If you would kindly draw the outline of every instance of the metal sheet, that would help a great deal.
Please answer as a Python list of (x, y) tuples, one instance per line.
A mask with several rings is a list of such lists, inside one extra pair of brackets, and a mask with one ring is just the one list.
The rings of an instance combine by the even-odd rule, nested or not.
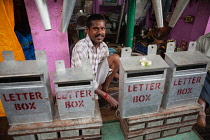
[(166, 53), (166, 55), (172, 62), (173, 63), (177, 66), (193, 65), (195, 64), (208, 63), (210, 60), (209, 58), (200, 52), (198, 51), (183, 51), (181, 52), (176, 52), (170, 53)]
[(157, 112), (161, 103), (162, 98), (162, 94), (161, 92), (163, 91), (165, 79), (163, 78), (161, 79), (156, 79), (144, 81), (139, 80), (137, 81), (126, 81), (125, 83), (121, 83), (122, 85), (123, 91), (118, 93), (121, 95), (119, 102), (119, 108), (123, 118), (140, 114), (155, 112)]
[(40, 84), (38, 85), (31, 86), (33, 85), (22, 86), (10, 87), (8, 86), (7, 88), (3, 87), (2, 86), (0, 90), (1, 94), (1, 98), (7, 115), (24, 114), (34, 113), (39, 112), (44, 112), (50, 109), (48, 104), (49, 96), (45, 86)]
[(93, 117), (94, 115), (95, 106), (94, 95), (93, 86), (89, 85), (90, 86), (85, 85), (87, 86), (82, 86), (64, 87), (60, 87), (56, 88), (56, 96), (58, 107), (59, 114), (62, 120), (74, 118), (78, 118)]
[[(158, 55), (147, 55), (149, 56), (138, 56), (128, 57), (124, 57), (120, 58), (120, 61), (125, 72), (126, 71), (135, 71), (139, 70), (137, 71), (150, 70), (155, 70), (160, 69), (169, 68), (168, 64)], [(151, 60), (152, 61), (152, 65), (149, 67), (144, 67), (139, 64), (139, 60), (143, 58), (144, 57), (148, 60)]]
[(0, 90), (2, 102), (10, 124), (33, 123), (36, 122), (49, 122), (53, 120), (52, 113), (51, 105), (52, 103), (52, 97), (49, 96), (46, 86), (42, 84), (38, 84), (36, 85), (31, 85), (5, 86), (7, 87), (2, 86)]
[(76, 68), (76, 67), (74, 68), (66, 68), (65, 70), (57, 72), (57, 70), (54, 74), (54, 78), (53, 79), (54, 83), (68, 82), (81, 81), (86, 81), (84, 80), (91, 81), (93, 79), (93, 75), (91, 67), (80, 68)]
[(202, 85), (204, 82), (206, 76), (206, 72), (201, 72), (203, 73), (194, 73), (182, 75), (174, 75), (171, 83), (170, 92), (169, 96), (170, 100), (178, 100), (188, 98), (199, 97), (201, 91)]

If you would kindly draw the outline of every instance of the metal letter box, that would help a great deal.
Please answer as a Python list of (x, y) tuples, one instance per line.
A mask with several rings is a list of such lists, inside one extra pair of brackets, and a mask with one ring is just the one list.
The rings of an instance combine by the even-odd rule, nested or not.
[(0, 63), (0, 92), (1, 98), (7, 117), (9, 124), (20, 124), (40, 122), (49, 122), (53, 121), (53, 114), (52, 110), (53, 102), (52, 95), (50, 91), (49, 79), (48, 72), (47, 62), (45, 52), (41, 51), (35, 51), (37, 61), (35, 60), (15, 61), (14, 58), (13, 52), (9, 51), (3, 51), (4, 61)]
[(185, 106), (191, 104), (197, 103), (197, 100), (200, 95), (201, 90), (206, 76), (207, 67), (207, 63), (210, 61), (205, 55), (200, 52), (195, 50), (196, 42), (190, 42), (189, 48), (188, 51), (176, 52), (174, 52), (174, 46), (175, 46), (174, 42), (170, 42), (172, 43), (168, 43), (165, 57), (165, 61), (172, 67), (167, 71), (165, 88), (166, 92), (163, 96), (162, 105), (165, 108), (172, 108), (176, 107)]
[[(125, 51), (130, 48), (123, 48), (125, 49), (121, 51), (123, 55), (123, 52), (125, 57), (121, 56), (120, 61), (121, 62), (119, 72), (120, 72), (119, 91), (119, 108), (122, 118), (129, 118), (129, 117), (141, 114), (149, 113), (158, 112), (161, 104), (162, 96), (164, 88), (166, 71), (169, 66), (167, 64), (159, 55), (156, 55), (157, 46), (155, 45), (149, 45), (148, 48), (148, 55), (146, 56), (129, 56), (125, 54)], [(152, 61), (152, 65), (148, 67), (142, 66), (138, 61), (144, 57), (147, 59)], [(150, 54), (151, 50), (153, 51), (153, 54)]]
[(56, 62), (56, 70), (54, 74), (54, 79), (53, 79), (55, 86), (56, 93), (56, 97), (58, 108), (59, 115), (61, 120), (72, 119), (81, 118), (94, 117), (95, 103), (93, 84), (93, 75), (92, 70), (90, 65), (86, 65), (86, 63), (84, 63), (83, 67), (65, 68), (64, 62), (63, 60), (59, 60), (57, 61)]

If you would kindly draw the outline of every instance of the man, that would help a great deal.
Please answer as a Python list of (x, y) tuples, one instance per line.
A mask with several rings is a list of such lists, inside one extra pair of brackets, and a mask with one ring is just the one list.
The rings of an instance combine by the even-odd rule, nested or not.
[(109, 105), (112, 109), (117, 109), (118, 107), (118, 102), (112, 97), (108, 94), (108, 88), (110, 84), (110, 83), (115, 76), (117, 76), (117, 72), (119, 68), (119, 55), (115, 54), (109, 56), (108, 46), (103, 42), (106, 32), (106, 26), (105, 19), (102, 15), (96, 14), (92, 14), (94, 15), (89, 16), (86, 23), (86, 30), (87, 34), (85, 38), (81, 40), (76, 43), (74, 48), (73, 48), (71, 60), (71, 67), (82, 67), (81, 59), (89, 59), (92, 67), (93, 72), (94, 80), (93, 79), (95, 93), (107, 101)]
[[(203, 110), (199, 112), (199, 114), (197, 120), (197, 125), (201, 127), (205, 127), (206, 125), (206, 119), (205, 108), (209, 106), (210, 102), (210, 66), (208, 66), (208, 70), (207, 75), (205, 80), (204, 85), (201, 92), (200, 97), (199, 96), (198, 102), (203, 108)], [(208, 57), (210, 58), (210, 33), (208, 33), (204, 35), (199, 37), (197, 41), (197, 44), (196, 49), (203, 53), (204, 54)]]

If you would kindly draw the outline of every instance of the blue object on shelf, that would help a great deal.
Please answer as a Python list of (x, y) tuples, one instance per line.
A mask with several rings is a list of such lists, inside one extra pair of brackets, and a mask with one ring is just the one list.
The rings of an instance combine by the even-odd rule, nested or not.
[(17, 31), (15, 31), (17, 37), (22, 47), (25, 57), (26, 60), (35, 60), (35, 52), (33, 43), (32, 39), (32, 35), (30, 34), (29, 34), (25, 36), (20, 33)]
[(108, 48), (109, 52), (109, 55), (116, 54), (118, 52), (113, 48)]
[(147, 55), (148, 49), (148, 47), (143, 45), (140, 43), (139, 42), (135, 48), (135, 51), (138, 52), (142, 53), (146, 55)]

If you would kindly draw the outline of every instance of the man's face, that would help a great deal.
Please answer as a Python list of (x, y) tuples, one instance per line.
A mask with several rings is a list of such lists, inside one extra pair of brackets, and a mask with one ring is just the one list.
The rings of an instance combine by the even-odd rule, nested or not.
[(106, 29), (104, 20), (94, 20), (90, 22), (92, 23), (90, 27), (91, 28), (86, 28), (86, 30), (94, 46), (96, 46), (100, 44), (102, 41), (103, 43), (103, 41), (105, 37)]

